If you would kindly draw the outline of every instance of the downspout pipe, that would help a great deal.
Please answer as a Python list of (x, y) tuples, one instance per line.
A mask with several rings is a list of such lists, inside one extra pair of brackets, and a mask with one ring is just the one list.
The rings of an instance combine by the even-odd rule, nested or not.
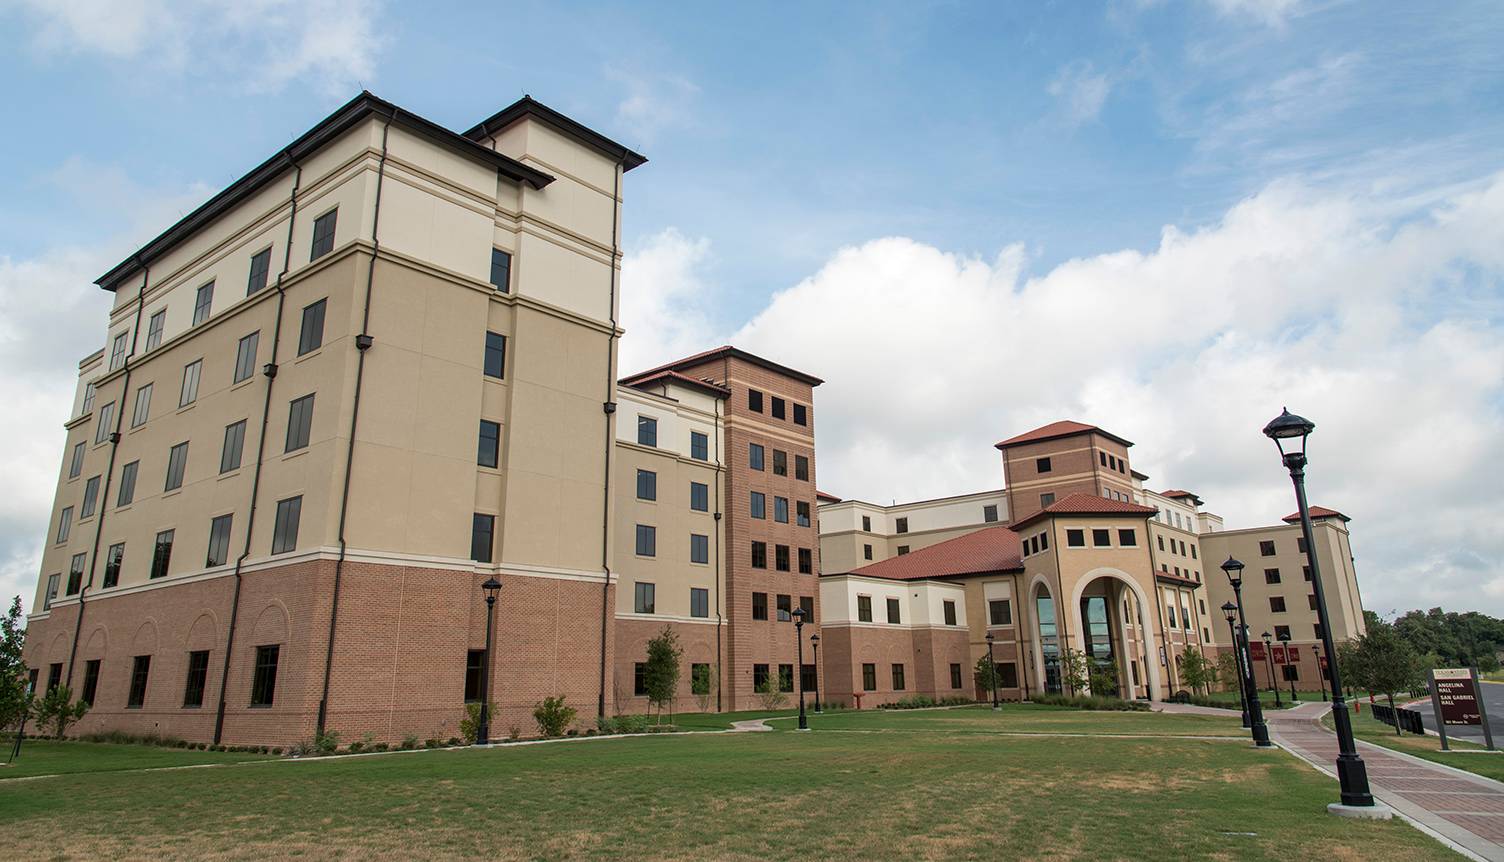
[(624, 155), (616, 164), (613, 181), (613, 201), (612, 256), (609, 267), (609, 301), (608, 310), (610, 326), (607, 345), (606, 398), (603, 403), (604, 423), (604, 466), (601, 555), (603, 575), (601, 599), (599, 687), (597, 714), (603, 719), (606, 714), (607, 659), (609, 626), (611, 569), (610, 564), (610, 526), (613, 452), (615, 443), (613, 432), (613, 419), (617, 406), (610, 398), (615, 380), (618, 276), (619, 238), (621, 212), (620, 201), (621, 182), (625, 159)]
[[(715, 578), (716, 600), (716, 692), (717, 712), (723, 711), (724, 669), (723, 649), (724, 627), (724, 612), (722, 606), (722, 582), (724, 578), (721, 550), (723, 513), (721, 499), (721, 480), (724, 467), (721, 432), (723, 421), (722, 400), (718, 397), (715, 401), (715, 449), (714, 498), (715, 512), (713, 517), (715, 536)], [(723, 384), (729, 389), (729, 361), (723, 358)]]
[(372, 248), (366, 280), (361, 329), (356, 338), (358, 355), (338, 525), (339, 550), (334, 573), (321, 693), (317, 716), (316, 733), (321, 736), (326, 732), (328, 705), (342, 574), (347, 552), (346, 528), (357, 426), (360, 410), (364, 367), (367, 353), (373, 342), (368, 332), (369, 328), (374, 279), (374, 270), (380, 250), (379, 229), (380, 208), (388, 153), (389, 128), (397, 113), (395, 107), (387, 117), (383, 127), (372, 223)]
[(97, 514), (86, 583), (80, 588), (77, 612), (64, 685), (71, 688), (72, 675), (84, 612), (85, 597), (92, 587), (97, 564), (98, 551), (109, 502), (109, 498), (121, 434), (120, 430), (126, 408), (144, 304), (144, 295), (149, 285), (149, 269), (138, 253), (136, 262), (143, 272), (142, 282), (139, 289), (130, 350), (124, 362), (124, 372), (113, 428), (109, 436), (110, 450), (105, 477), (98, 502)]
[(284, 251), (284, 263), (273, 285), (277, 295), (274, 330), (270, 362), (264, 366), (263, 372), (267, 379), (256, 459), (253, 473), (243, 550), (235, 561), (230, 619), (227, 630), (213, 736), (214, 745), (221, 743), (226, 710), (228, 679), (241, 594), (244, 562), (250, 554), (259, 494), (259, 484), (263, 468), (270, 407), (277, 369), (285, 299), (284, 280), (290, 269), (290, 258), (296, 221), (301, 178), (301, 167), (290, 154), (284, 154), (295, 175), (290, 196), (290, 213)]

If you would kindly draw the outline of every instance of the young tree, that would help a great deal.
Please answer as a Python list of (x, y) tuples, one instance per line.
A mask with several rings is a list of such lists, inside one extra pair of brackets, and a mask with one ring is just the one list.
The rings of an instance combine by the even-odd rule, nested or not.
[(787, 697), (779, 688), (777, 680), (770, 674), (763, 682), (755, 687), (755, 691), (758, 696), (764, 710), (771, 711), (783, 708), (787, 702)]
[(692, 674), (692, 691), (700, 708), (701, 712), (710, 712), (715, 696), (718, 685), (718, 674), (714, 665), (706, 664), (698, 666)]
[(22, 656), (26, 631), (22, 623), (21, 602), (18, 595), (13, 600), (8, 612), (0, 621), (0, 728), (7, 728), (18, 725), (29, 709), (28, 674)]
[(1194, 646), (1188, 646), (1181, 658), (1180, 672), (1181, 682), (1192, 690), (1202, 689), (1209, 697), (1211, 684), (1215, 679), (1216, 669), (1210, 660)]
[(985, 697), (990, 699), (995, 683), (1001, 688), (1000, 672), (987, 655), (982, 655), (975, 665), (974, 674), (976, 685), (985, 693)]
[(1215, 680), (1222, 682), (1225, 690), (1231, 690), (1239, 684), (1238, 663), (1235, 655), (1231, 650), (1219, 654), (1216, 661)]
[(1067, 687), (1072, 695), (1080, 695), (1089, 683), (1089, 664), (1085, 654), (1072, 648), (1068, 647), (1061, 651), (1059, 658), (1060, 675), (1062, 684)]
[(82, 718), (88, 711), (88, 704), (81, 700), (73, 702), (71, 689), (65, 685), (60, 685), (47, 691), (43, 697), (36, 700), (32, 708), (39, 727), (52, 726), (56, 738), (63, 738), (68, 725)]
[(650, 704), (657, 708), (659, 724), (665, 705), (671, 709), (680, 676), (680, 662), (682, 651), (678, 644), (677, 635), (666, 625), (663, 630), (647, 643), (647, 659), (644, 670), (644, 687)]
[[(1366, 634), (1356, 640), (1356, 652), (1366, 687), (1371, 691), (1385, 694), (1392, 711), (1395, 707), (1394, 696), (1397, 691), (1408, 691), (1415, 688), (1423, 671), (1420, 657), (1409, 643), (1391, 625), (1381, 624), (1369, 627)], [(1397, 718), (1395, 723), (1396, 735), (1401, 733)]]

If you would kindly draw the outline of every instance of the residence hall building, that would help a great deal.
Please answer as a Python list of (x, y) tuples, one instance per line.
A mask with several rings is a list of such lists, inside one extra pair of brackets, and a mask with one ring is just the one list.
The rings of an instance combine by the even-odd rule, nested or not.
[[(1061, 689), (1057, 656), (1066, 645), (1116, 668), (1121, 694), (1157, 700), (1182, 689), (1178, 666), (1187, 646), (1210, 653), (1228, 649), (1231, 635), (1218, 608), (1233, 595), (1219, 565), (1230, 553), (1245, 562), (1244, 602), (1253, 636), (1288, 625), (1298, 663), (1274, 671), (1277, 680), (1293, 673), (1302, 688), (1318, 688), (1314, 599), (1285, 596), (1298, 591), (1309, 595), (1309, 582), (1292, 582), (1302, 567), (1298, 523), (1225, 532), (1221, 517), (1201, 510), (1201, 499), (1187, 490), (1150, 491), (1128, 461), (1131, 442), (1092, 425), (1063, 420), (1002, 441), (1005, 487), (1001, 490), (886, 506), (821, 494), (822, 596), (823, 694), (865, 706), (916, 693), (934, 697), (991, 695), (976, 688), (973, 671), (991, 632), (1006, 699), (1024, 699), (1033, 691)], [(1318, 507), (1315, 525), (1321, 568), (1339, 640), (1362, 633), (1362, 615), (1344, 517)]]
[[(532, 727), (531, 709), (543, 696), (562, 694), (587, 717), (612, 705), (617, 614), (616, 537), (618, 272), (623, 179), (644, 157), (527, 97), (459, 133), (363, 92), (102, 276), (97, 284), (114, 295), (102, 349), (81, 361), (24, 659), (41, 685), (65, 684), (93, 706), (78, 731), (116, 730), (242, 744), (286, 744), (326, 727), (349, 739), (457, 736), (464, 700), (478, 696), (486, 625), (480, 583), (501, 579), (490, 692), (499, 709), (493, 727)], [(765, 388), (808, 405), (808, 389), (769, 378)], [(681, 550), (688, 537), (676, 535), (663, 546)], [(763, 368), (727, 357), (732, 369)]]

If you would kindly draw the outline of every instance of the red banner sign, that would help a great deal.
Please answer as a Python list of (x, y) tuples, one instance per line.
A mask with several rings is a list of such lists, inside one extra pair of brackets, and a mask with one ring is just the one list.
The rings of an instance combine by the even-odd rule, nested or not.
[(1299, 656), (1299, 648), (1293, 644), (1287, 647), (1288, 653), (1288, 659), (1289, 663), (1297, 663), (1300, 661)]
[(1281, 645), (1275, 645), (1272, 648), (1274, 662), (1282, 665), (1287, 663), (1287, 659), (1286, 648)]
[(1258, 641), (1254, 641), (1249, 644), (1250, 650), (1250, 658), (1256, 661), (1261, 661), (1265, 660), (1265, 651), (1264, 644)]

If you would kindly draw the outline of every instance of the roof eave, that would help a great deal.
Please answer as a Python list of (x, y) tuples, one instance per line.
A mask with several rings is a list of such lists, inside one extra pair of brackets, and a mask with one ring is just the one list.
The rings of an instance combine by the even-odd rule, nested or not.
[(520, 99), (463, 133), (464, 137), (475, 140), (495, 134), (525, 117), (532, 116), (587, 144), (622, 163), (623, 171), (629, 171), (647, 162), (646, 157), (526, 95)]

